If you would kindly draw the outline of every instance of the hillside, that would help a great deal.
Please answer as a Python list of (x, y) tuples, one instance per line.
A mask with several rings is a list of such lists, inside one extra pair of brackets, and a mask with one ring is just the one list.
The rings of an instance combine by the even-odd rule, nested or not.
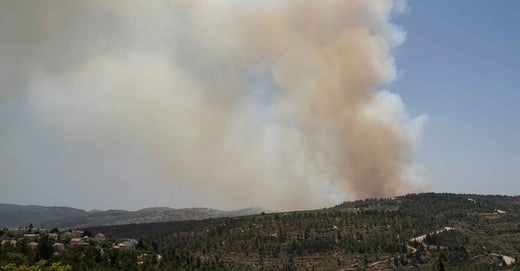
[(151, 223), (192, 220), (198, 220), (212, 218), (241, 216), (246, 215), (259, 214), (267, 211), (260, 208), (249, 208), (230, 211), (224, 211), (206, 208), (197, 208), (175, 209), (164, 207), (154, 208), (152, 207), (133, 212), (121, 210), (108, 210), (80, 216), (57, 220), (47, 221), (41, 224), (48, 228), (75, 228), (108, 225), (121, 225), (128, 224)]
[(267, 211), (260, 208), (248, 208), (230, 211), (225, 211), (206, 208), (196, 208), (174, 209), (167, 207), (151, 207), (136, 211), (116, 210), (101, 211), (97, 210), (88, 212), (84, 210), (66, 207), (49, 207), (33, 205), (26, 206), (11, 204), (0, 204), (0, 227), (9, 227), (24, 226), (30, 224), (37, 226), (48, 228), (72, 228), (87, 227), (109, 225), (119, 225), (137, 223), (150, 223), (205, 219), (210, 218), (238, 216), (255, 214), (259, 214)]
[(222, 264), (232, 270), (266, 269), (271, 270), (302, 270), (315, 268), (321, 270), (353, 270), (360, 268), (375, 270), (415, 270), (420, 267), (428, 270), (437, 263), (439, 255), (444, 264), (458, 270), (487, 270), (508, 269), (519, 270), (518, 262), (505, 264), (504, 260), (518, 259), (520, 255), (520, 197), (446, 194), (425, 193), (408, 195), (391, 199), (370, 199), (344, 203), (332, 208), (308, 211), (276, 213), (240, 217), (165, 223), (142, 224), (88, 228), (92, 232), (100, 232), (109, 236), (142, 239), (145, 246), (163, 255), (180, 252)]
[(0, 227), (11, 226), (22, 226), (30, 224), (38, 225), (43, 222), (50, 220), (66, 219), (66, 218), (82, 216), (89, 213), (84, 210), (66, 207), (50, 207), (34, 205), (27, 205), (5, 204), (0, 203)]

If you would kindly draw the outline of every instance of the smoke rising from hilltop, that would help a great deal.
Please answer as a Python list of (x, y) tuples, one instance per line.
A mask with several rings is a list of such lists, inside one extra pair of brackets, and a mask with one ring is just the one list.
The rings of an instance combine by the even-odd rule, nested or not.
[(404, 32), (390, 22), (391, 17), (405, 11), (405, 1), (313, 1), (309, 0), (217, 1), (47, 1), (43, 3), (5, 2), (0, 5), (0, 34), (4, 37), (0, 49), (0, 73), (0, 105), (5, 111), (0, 119), (2, 130), (0, 165), (5, 180), (29, 186), (31, 180), (74, 188), (79, 186), (84, 194), (82, 200), (88, 202), (93, 194), (125, 202), (125, 195), (149, 205), (208, 205), (231, 208), (257, 205), (276, 210), (322, 207), (347, 198), (391, 196), (416, 189), (424, 184), (412, 173), (415, 166), (411, 156), (427, 117), (409, 118), (400, 97), (387, 91), (375, 92), (375, 88), (395, 79), (397, 73), (391, 52), (404, 41)]

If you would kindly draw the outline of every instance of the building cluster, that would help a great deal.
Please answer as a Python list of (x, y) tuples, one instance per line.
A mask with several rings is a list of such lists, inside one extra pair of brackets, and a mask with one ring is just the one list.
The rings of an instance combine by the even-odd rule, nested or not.
[[(22, 242), (32, 249), (36, 249), (38, 247), (38, 243), (43, 235), (47, 235), (53, 244), (54, 250), (58, 253), (70, 247), (77, 246), (87, 246), (90, 244), (96, 245), (99, 247), (105, 243), (106, 239), (104, 235), (100, 233), (98, 233), (93, 236), (86, 235), (83, 231), (77, 230), (72, 231), (72, 230), (60, 233), (56, 231), (50, 232), (50, 233), (46, 230), (39, 229), (33, 232), (30, 230), (24, 231), (20, 229), (8, 230), (4, 229), (0, 235), (1, 246), (11, 246), (15, 247), (21, 244)], [(125, 239), (113, 246), (114, 249), (128, 250), (134, 248), (139, 243), (134, 239)]]
[(114, 246), (115, 249), (128, 250), (133, 248), (139, 243), (134, 239), (128, 239)]

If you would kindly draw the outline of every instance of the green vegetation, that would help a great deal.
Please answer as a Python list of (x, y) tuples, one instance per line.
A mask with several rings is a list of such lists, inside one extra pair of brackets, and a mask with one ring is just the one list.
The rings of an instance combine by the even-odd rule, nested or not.
[(113, 246), (121, 240), (115, 239), (109, 239), (101, 245), (92, 240), (89, 245), (82, 246), (78, 245), (74, 246), (69, 246), (66, 250), (59, 252), (55, 252), (53, 247), (47, 234), (43, 234), (38, 240), (38, 246), (35, 248), (29, 248), (27, 241), (20, 239), (16, 244), (16, 246), (3, 244), (0, 250), (0, 270), (11, 271), (17, 270), (28, 271), (44, 270), (53, 271), (92, 270), (226, 270), (223, 265), (212, 260), (203, 260), (199, 257), (194, 256), (182, 251), (177, 251), (173, 246), (162, 251), (162, 255), (158, 254), (151, 248), (146, 246), (140, 241), (138, 245), (133, 249), (126, 250), (116, 249)]
[[(40, 239), (38, 249), (28, 250), (22, 245), (15, 248), (3, 247), (0, 253), (0, 266), (7, 270), (11, 264), (30, 266), (41, 265), (48, 270), (54, 270), (52, 264), (57, 264), (56, 268), (79, 270), (288, 270), (336, 270), (341, 269), (396, 270), (519, 270), (518, 262), (506, 265), (501, 255), (518, 258), (520, 243), (519, 197), (442, 194), (427, 193), (409, 195), (392, 199), (370, 199), (344, 203), (334, 207), (310, 211), (259, 214), (251, 216), (176, 222), (127, 225), (89, 228), (84, 231), (91, 234), (102, 233), (110, 238), (102, 245), (91, 242), (89, 246), (70, 247), (67, 251), (49, 255), (44, 234)], [(140, 241), (134, 249), (125, 251), (112, 248), (121, 238), (134, 238)]]
[[(447, 270), (470, 268), (486, 268), (491, 265), (494, 269), (507, 268), (499, 258), (490, 254), (495, 253), (518, 257), (520, 240), (517, 236), (520, 232), (518, 216), (520, 201), (517, 197), (443, 194), (426, 193), (409, 195), (392, 199), (370, 199), (344, 203), (332, 208), (310, 211), (278, 213), (240, 217), (169, 223), (144, 224), (91, 228), (91, 232), (101, 232), (120, 237), (143, 238), (144, 242), (162, 250), (169, 245), (190, 254), (220, 262), (230, 269), (300, 269), (312, 268), (336, 270), (340, 268), (401, 269), (434, 268), (439, 254)], [(423, 242), (414, 242), (410, 239), (428, 234)], [(455, 230), (433, 233), (445, 227), (454, 227)], [(507, 213), (498, 214), (497, 209)]]

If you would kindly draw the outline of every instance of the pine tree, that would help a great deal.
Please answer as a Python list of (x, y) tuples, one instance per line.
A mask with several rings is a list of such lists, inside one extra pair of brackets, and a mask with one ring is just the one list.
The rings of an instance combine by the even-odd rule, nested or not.
[(440, 254), (439, 253), (437, 262), (436, 266), (436, 270), (441, 271), (445, 271), (444, 263), (443, 262)]

